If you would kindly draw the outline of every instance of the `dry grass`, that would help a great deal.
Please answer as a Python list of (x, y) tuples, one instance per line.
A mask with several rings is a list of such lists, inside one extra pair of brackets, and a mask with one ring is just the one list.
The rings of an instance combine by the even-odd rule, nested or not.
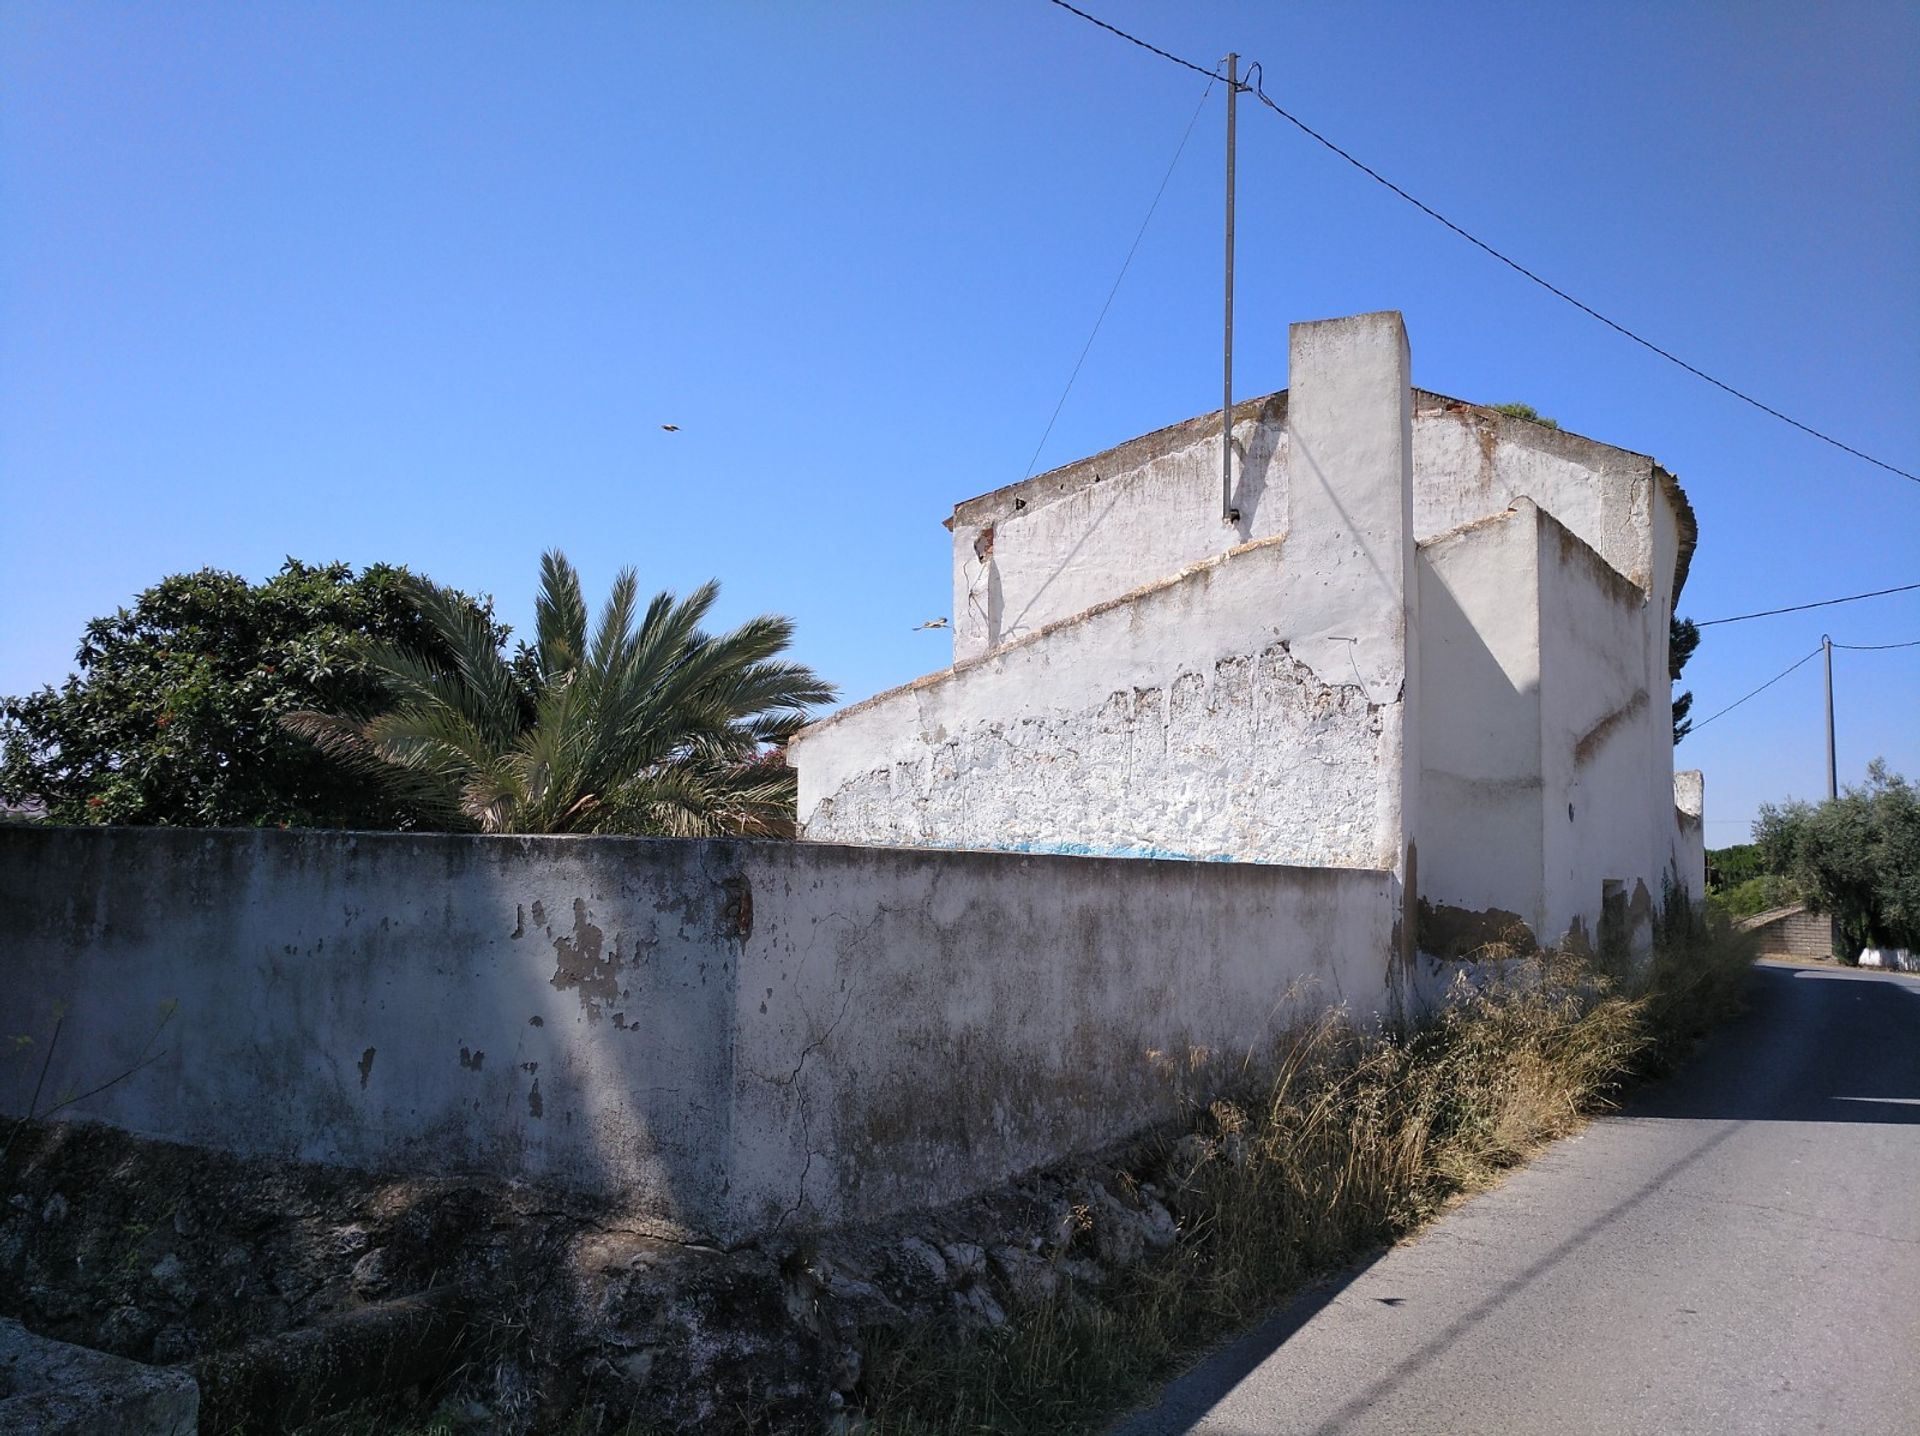
[(1670, 909), (1652, 960), (1637, 971), (1609, 974), (1597, 963), (1559, 954), (1509, 964), (1482, 988), (1458, 987), (1435, 1021), (1412, 1033), (1369, 1036), (1334, 1018), (1293, 1035), (1266, 1066), (1267, 1077), (1197, 1112), (1192, 1137), (1168, 1145), (1154, 1179), (1181, 1219), (1183, 1236), (1172, 1250), (1096, 1291), (1079, 1290), (1019, 1313), (1001, 1331), (962, 1338), (947, 1328), (881, 1338), (870, 1352), (864, 1394), (874, 1436), (948, 1436), (988, 1432), (1022, 1436), (1095, 1430), (1210, 1343), (1244, 1326), (1305, 1281), (1418, 1229), (1461, 1194), (1484, 1188), (1533, 1151), (1613, 1103), (1626, 1084), (1670, 1067), (1711, 1025), (1738, 1007), (1752, 953), (1724, 923), (1708, 926), (1682, 909)]

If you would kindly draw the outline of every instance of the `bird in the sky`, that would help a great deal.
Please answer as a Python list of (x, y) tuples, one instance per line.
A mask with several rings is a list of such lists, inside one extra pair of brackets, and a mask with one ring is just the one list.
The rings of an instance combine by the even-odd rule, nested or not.
[(945, 617), (940, 617), (916, 626), (913, 631), (936, 629), (946, 629), (949, 625), (949, 619)]
[(667, 432), (679, 432), (680, 426), (673, 423), (664, 423), (660, 427)]

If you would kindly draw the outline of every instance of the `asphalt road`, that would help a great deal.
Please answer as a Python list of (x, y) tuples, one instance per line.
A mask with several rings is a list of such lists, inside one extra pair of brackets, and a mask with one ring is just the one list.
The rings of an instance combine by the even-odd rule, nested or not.
[(1121, 1425), (1126, 1436), (1194, 1431), (1226, 1436), (1303, 1432), (1356, 1433), (1920, 1433), (1920, 977), (1762, 964), (1750, 1012), (1718, 1033), (1685, 1070), (1442, 1219), (1417, 1239), (1313, 1291), (1169, 1387), (1155, 1407)]

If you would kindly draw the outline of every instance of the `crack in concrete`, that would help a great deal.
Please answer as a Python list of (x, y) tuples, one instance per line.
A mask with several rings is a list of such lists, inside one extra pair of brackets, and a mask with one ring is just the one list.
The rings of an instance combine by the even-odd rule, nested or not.
[[(748, 1075), (777, 1089), (793, 1093), (802, 1131), (802, 1145), (806, 1157), (797, 1180), (794, 1200), (780, 1215), (767, 1235), (776, 1235), (807, 1205), (806, 1184), (816, 1157), (826, 1156), (812, 1142), (810, 1101), (806, 1089), (798, 1085), (810, 1059), (830, 1042), (850, 1012), (855, 993), (849, 980), (843, 978), (839, 984), (840, 1008), (823, 1030), (802, 1045), (791, 1071), (783, 1077), (747, 1068)], [(881, 904), (866, 922), (857, 921), (851, 914), (837, 911), (826, 915), (846, 923), (854, 946), (866, 940), (895, 909)], [(817, 939), (802, 959), (795, 976), (797, 980), (817, 950)], [(819, 1028), (802, 1003), (800, 1012), (810, 1028)]]

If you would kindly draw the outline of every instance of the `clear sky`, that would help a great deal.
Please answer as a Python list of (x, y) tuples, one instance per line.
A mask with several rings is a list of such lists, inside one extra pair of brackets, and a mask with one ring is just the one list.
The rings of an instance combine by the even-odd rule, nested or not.
[[(723, 581), (722, 620), (776, 608), (799, 620), (798, 651), (856, 698), (945, 665), (948, 637), (911, 629), (949, 610), (946, 514), (955, 501), (1020, 478), (1205, 83), (1038, 0), (954, 4), (12, 4), (0, 20), (0, 693), (62, 679), (83, 625), (168, 573), (210, 565), (264, 578), (282, 559), (395, 561), (496, 600), (523, 627), (542, 547), (564, 547), (595, 592), (628, 563), (650, 588)], [(1920, 471), (1920, 10), (1910, 4), (1279, 5), (1086, 0), (1085, 8), (1205, 64), (1237, 49), (1279, 101), (1439, 209), (1599, 308), (1743, 389), (1900, 467)], [(1242, 102), (1237, 388), (1248, 395), (1286, 386), (1286, 322), (1391, 307), (1406, 313), (1418, 385), (1480, 402), (1528, 401), (1577, 432), (1655, 456), (1680, 476), (1699, 514), (1702, 544), (1680, 609), (1702, 619), (1920, 580), (1920, 488), (1813, 441), (1681, 373), (1516, 278), (1281, 123)], [(1217, 87), (1039, 463), (1048, 468), (1217, 404), (1222, 96)], [(1818, 661), (1682, 745), (1681, 764), (1706, 769), (1711, 843), (1739, 841), (1757, 803), (1824, 789)], [(1920, 639), (1920, 593), (1711, 630), (1687, 675), (1704, 717), (1819, 644)], [(1879, 754), (1920, 778), (1920, 649), (1837, 656), (1841, 781)]]

